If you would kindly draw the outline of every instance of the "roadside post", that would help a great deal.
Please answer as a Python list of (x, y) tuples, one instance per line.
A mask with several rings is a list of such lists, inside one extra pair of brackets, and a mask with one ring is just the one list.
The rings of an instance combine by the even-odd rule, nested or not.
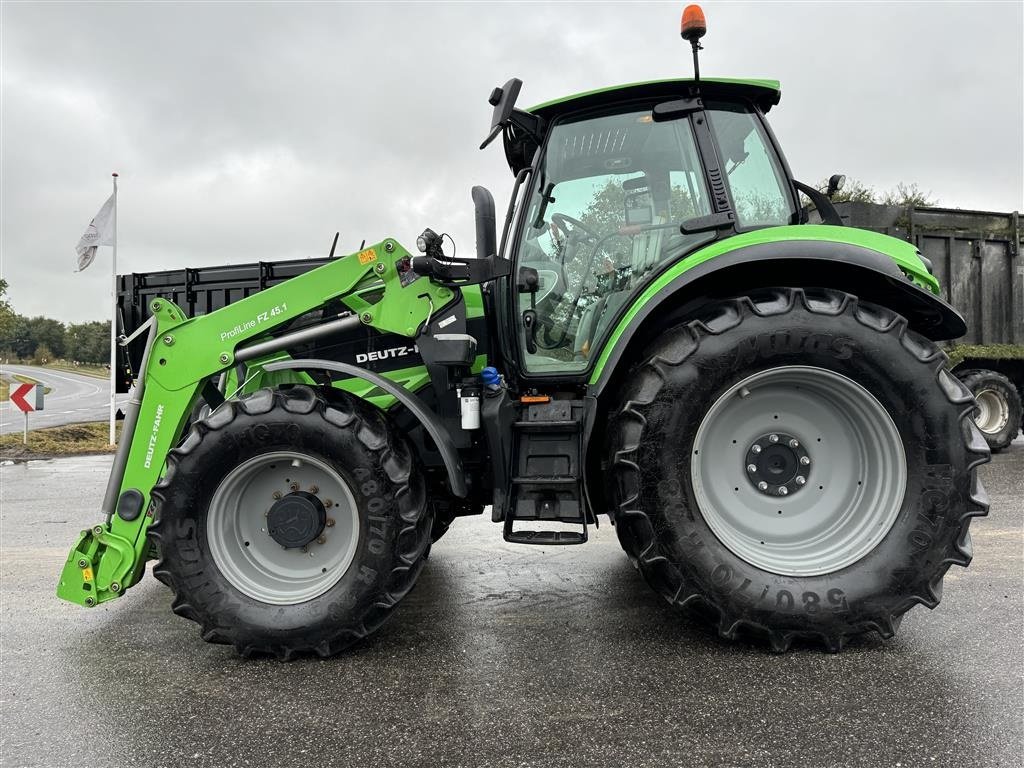
[(33, 411), (40, 411), (44, 409), (44, 387), (40, 384), (23, 383), (9, 394), (10, 401), (24, 413), (24, 421), (23, 444), (27, 445), (28, 419), (28, 414)]

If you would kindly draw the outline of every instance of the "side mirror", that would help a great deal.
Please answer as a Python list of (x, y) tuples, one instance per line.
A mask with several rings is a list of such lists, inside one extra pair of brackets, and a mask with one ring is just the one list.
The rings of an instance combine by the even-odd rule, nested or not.
[(495, 257), (497, 252), (496, 223), (494, 199), (491, 193), (484, 186), (474, 186), (471, 191), (475, 209), (476, 245), (477, 257), (483, 259)]
[(494, 88), (487, 102), (494, 107), (491, 124), (491, 130), (480, 146), (481, 150), (490, 144), (502, 131), (507, 126), (514, 126), (531, 135), (539, 144), (542, 138), (542, 120), (537, 116), (515, 108), (515, 104), (522, 86), (522, 81), (516, 78), (512, 78), (503, 86)]
[(481, 144), (480, 149), (484, 149), (501, 131), (508, 122), (511, 116), (523, 82), (517, 78), (513, 78), (500, 87), (494, 88), (487, 102), (494, 107), (491, 123), (491, 130), (485, 141)]
[(845, 185), (846, 178), (845, 175), (839, 174), (834, 174), (829, 178), (827, 187), (826, 196), (831, 200), (836, 193), (842, 190)]

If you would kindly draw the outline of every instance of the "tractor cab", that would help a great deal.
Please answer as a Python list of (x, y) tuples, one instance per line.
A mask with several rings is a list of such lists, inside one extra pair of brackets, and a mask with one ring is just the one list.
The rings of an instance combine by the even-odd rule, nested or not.
[(685, 80), (647, 82), (590, 92), (542, 104), (522, 113), (508, 104), (521, 87), (515, 79), (496, 91), (495, 127), (503, 131), (506, 159), (524, 189), (512, 197), (519, 202), (513, 235), (503, 245), (520, 276), (537, 274), (536, 284), (519, 294), (514, 321), (519, 325), (521, 373), (530, 377), (587, 371), (618, 313), (665, 268), (717, 238), (765, 227), (798, 223), (799, 207), (788, 169), (763, 116), (781, 97), (777, 81)]

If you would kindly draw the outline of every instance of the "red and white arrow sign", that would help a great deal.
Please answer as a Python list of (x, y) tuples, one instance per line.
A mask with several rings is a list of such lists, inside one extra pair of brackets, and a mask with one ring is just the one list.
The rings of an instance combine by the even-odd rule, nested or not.
[(42, 409), (42, 402), (43, 388), (39, 385), (24, 383), (10, 393), (10, 400), (17, 408), (26, 413)]

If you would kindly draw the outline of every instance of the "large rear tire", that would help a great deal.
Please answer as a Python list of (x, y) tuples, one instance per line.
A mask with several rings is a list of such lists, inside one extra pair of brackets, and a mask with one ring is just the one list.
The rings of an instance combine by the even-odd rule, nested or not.
[(971, 560), (970, 519), (987, 512), (987, 500), (975, 471), (990, 455), (973, 419), (974, 398), (945, 367), (945, 356), (935, 345), (908, 329), (906, 320), (889, 310), (832, 290), (777, 289), (716, 304), (697, 320), (665, 332), (629, 376), (610, 424), (611, 501), (620, 542), (652, 587), (676, 607), (704, 604), (717, 613), (719, 634), (732, 639), (741, 629), (765, 636), (775, 650), (785, 650), (796, 637), (819, 638), (829, 650), (839, 650), (848, 637), (871, 629), (891, 638), (903, 614), (917, 602), (934, 608), (940, 600), (942, 579), (951, 564), (966, 566)]
[(265, 390), (225, 404), (195, 424), (183, 444), (169, 454), (166, 475), (153, 491), (155, 521), (149, 532), (161, 555), (153, 573), (174, 591), (173, 611), (200, 624), (204, 641), (233, 644), (241, 655), (266, 654), (285, 659), (309, 652), (329, 657), (376, 630), (417, 581), (430, 541), (431, 521), (420, 471), (406, 443), (380, 411), (354, 397), (333, 393), (329, 402), (315, 389), (302, 386), (281, 390)]

